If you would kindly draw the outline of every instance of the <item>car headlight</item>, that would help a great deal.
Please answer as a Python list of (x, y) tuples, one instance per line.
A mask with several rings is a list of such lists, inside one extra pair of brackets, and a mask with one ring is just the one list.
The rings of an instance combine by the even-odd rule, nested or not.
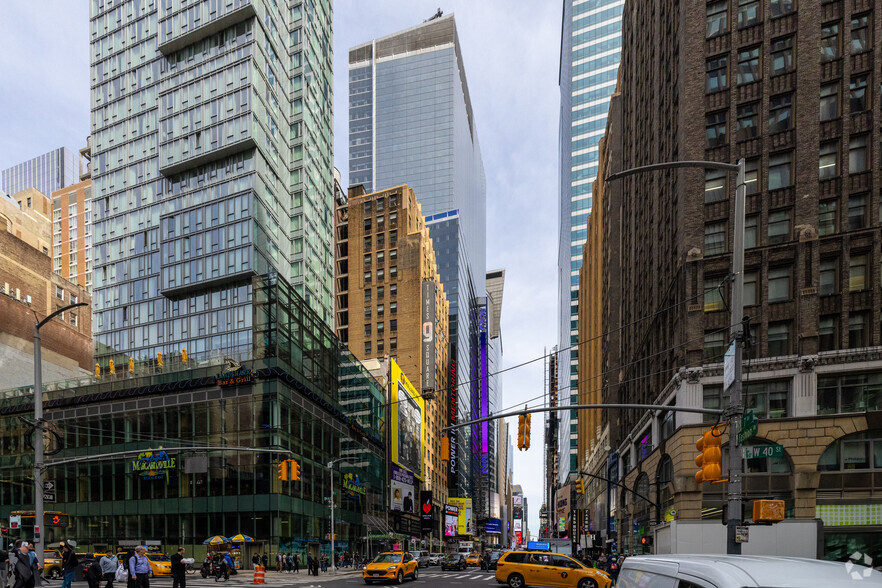
[(398, 568), (396, 567), (398, 566), (391, 566), (387, 567), (387, 569), (388, 571), (392, 571)]

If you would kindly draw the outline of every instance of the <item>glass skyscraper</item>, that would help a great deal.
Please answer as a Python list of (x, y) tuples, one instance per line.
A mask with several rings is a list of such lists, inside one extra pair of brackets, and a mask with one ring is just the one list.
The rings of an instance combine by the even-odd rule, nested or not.
[(285, 279), (327, 325), (333, 327), (332, 29), (330, 0), (126, 0), (91, 0), (92, 139), (94, 268), (93, 275), (94, 328), (97, 360), (156, 357), (156, 353), (186, 348), (192, 357), (249, 351), (252, 345), (252, 276), (274, 272)]
[(9, 194), (13, 194), (29, 188), (35, 188), (48, 197), (55, 191), (73, 184), (79, 181), (78, 156), (76, 152), (66, 147), (60, 147), (42, 155), (0, 171), (0, 188)]
[[(404, 31), (354, 47), (349, 51), (349, 184), (363, 184), (369, 193), (407, 183), (413, 189), (429, 226), (441, 279), (450, 304), (450, 331), (452, 367), (456, 375), (459, 419), (467, 420), (482, 409), (476, 379), (480, 365), (479, 355), (478, 298), (485, 296), (486, 250), (486, 190), (483, 163), (453, 14), (434, 18)], [(457, 437), (458, 468), (450, 476), (451, 495), (470, 496), (475, 466), (480, 467), (473, 436), (462, 433)]]
[[(578, 292), (582, 250), (586, 237), (586, 225), (592, 202), (592, 184), (596, 178), (598, 163), (598, 144), (605, 131), (609, 100), (615, 88), (621, 49), (621, 23), (624, 0), (564, 0), (559, 84), (561, 98), (559, 140), (560, 176), (560, 212), (558, 270), (559, 292), (559, 379), (561, 405), (578, 402)], [(559, 450), (560, 454), (559, 481), (564, 481), (585, 456), (578, 456), (577, 441), (578, 411), (561, 411), (560, 416)]]

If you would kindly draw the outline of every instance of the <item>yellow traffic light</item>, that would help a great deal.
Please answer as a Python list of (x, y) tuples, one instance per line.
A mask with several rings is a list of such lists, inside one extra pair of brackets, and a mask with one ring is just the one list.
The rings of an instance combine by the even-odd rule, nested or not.
[(526, 415), (522, 414), (518, 416), (518, 449), (521, 450), (524, 448), (525, 418)]
[(294, 481), (298, 481), (301, 479), (300, 472), (300, 464), (295, 460), (291, 459), (286, 461), (290, 462), (290, 480)]
[(695, 475), (696, 482), (700, 484), (704, 482), (711, 482), (719, 480), (721, 476), (721, 462), (722, 458), (721, 449), (721, 430), (716, 427), (705, 431), (696, 443), (696, 449), (701, 452), (695, 459), (695, 464), (699, 469)]
[(163, 369), (164, 365), (162, 353), (160, 352), (158, 353), (157, 354), (157, 366), (159, 369)]
[(188, 354), (186, 348), (182, 348), (181, 357), (183, 365), (187, 365), (188, 361)]
[(524, 446), (525, 451), (530, 448), (530, 438), (531, 418), (531, 414), (525, 414), (525, 423)]
[(113, 359), (109, 360), (109, 370), (108, 370), (110, 375), (115, 375), (115, 364)]
[(581, 495), (585, 495), (584, 483), (582, 478), (581, 477), (576, 480), (576, 493)]
[(100, 378), (101, 376), (101, 369), (99, 364), (97, 362), (95, 365), (95, 376), (96, 378)]
[(450, 442), (449, 437), (441, 437), (441, 460), (446, 462), (450, 462)]
[(133, 375), (134, 373), (134, 368), (135, 366), (134, 359), (130, 357), (129, 359), (128, 366), (128, 373)]
[(289, 479), (288, 470), (288, 461), (283, 459), (278, 465), (278, 475), (276, 479), (286, 481)]

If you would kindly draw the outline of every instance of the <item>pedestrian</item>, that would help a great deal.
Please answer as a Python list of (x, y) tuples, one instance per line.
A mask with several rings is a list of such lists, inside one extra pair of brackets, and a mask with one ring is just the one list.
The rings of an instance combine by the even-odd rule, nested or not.
[(60, 588), (71, 588), (71, 584), (75, 579), (76, 573), (76, 569), (78, 565), (78, 559), (71, 546), (66, 542), (62, 542), (62, 572), (64, 580)]
[(34, 588), (35, 584), (35, 579), (39, 574), (41, 567), (37, 560), (36, 555), (30, 551), (30, 546), (28, 542), (17, 543), (19, 546), (17, 550), (15, 566), (16, 580), (13, 588)]
[(295, 555), (296, 554), (292, 553), (288, 555), (287, 560), (287, 565), (286, 570), (288, 574), (293, 573)]
[(294, 554), (294, 559), (293, 563), (294, 567), (294, 572), (299, 574), (299, 570), (300, 558), (299, 552)]
[(140, 546), (135, 550), (135, 554), (129, 559), (128, 563), (129, 575), (133, 580), (134, 588), (149, 588), (149, 577), (153, 575), (149, 560), (146, 556), (146, 550), (144, 546)]
[(172, 588), (186, 588), (186, 567), (183, 561), (185, 548), (181, 546), (175, 554), (171, 556), (171, 573), (173, 580), (173, 584)]
[(224, 572), (225, 580), (229, 580), (230, 575), (235, 573), (234, 569), (234, 565), (229, 551), (226, 551), (223, 556), (223, 568)]
[(103, 577), (103, 573), (98, 559), (93, 559), (84, 570), (84, 576), (88, 584), (89, 588), (99, 588), (99, 584)]
[(489, 573), (490, 569), (490, 555), (489, 551), (486, 551), (484, 555), (484, 565), (485, 568)]
[(112, 556), (112, 551), (108, 550), (105, 555), (100, 558), (99, 563), (103, 577), (106, 583), (104, 588), (113, 588), (113, 583), (119, 563), (116, 557)]
[(255, 553), (252, 558), (252, 561), (253, 569), (256, 569), (259, 565), (260, 567), (260, 555), (259, 553)]
[(267, 567), (268, 563), (268, 555), (265, 551), (261, 558), (261, 565), (265, 568)]
[(327, 573), (327, 569), (328, 559), (326, 554), (322, 554), (320, 561), (321, 569), (322, 574), (323, 573)]
[(0, 588), (6, 588), (8, 583), (9, 556), (8, 552), (3, 549), (2, 543), (0, 543)]
[(281, 572), (281, 568), (283, 557), (283, 552), (278, 552), (276, 558), (276, 566), (277, 572)]

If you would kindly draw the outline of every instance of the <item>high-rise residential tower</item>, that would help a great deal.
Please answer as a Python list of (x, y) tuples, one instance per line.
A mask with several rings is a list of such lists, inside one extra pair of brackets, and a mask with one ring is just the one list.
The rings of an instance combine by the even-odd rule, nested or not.
[(99, 356), (120, 353), (137, 357), (153, 356), (174, 342), (194, 354), (250, 348), (252, 338), (251, 277), (272, 272), (285, 279), (328, 326), (333, 326), (333, 219), (331, 6), (329, 1), (257, 0), (229, 2), (129, 1), (120, 3), (95, 0), (91, 4), (93, 233), (95, 252), (93, 277), (96, 348)]
[[(562, 405), (578, 403), (578, 290), (582, 248), (586, 238), (587, 218), (591, 211), (592, 184), (597, 175), (599, 141), (604, 133), (610, 97), (615, 87), (621, 48), (621, 25), (624, 0), (563, 0), (563, 10), (559, 83), (561, 100), (560, 105), (559, 153), (560, 165), (560, 208), (558, 270), (559, 294), (559, 365), (560, 401)], [(560, 415), (560, 481), (565, 480), (584, 456), (578, 456), (578, 415), (576, 411), (562, 411)]]
[[(482, 404), (478, 387), (478, 297), (485, 297), (486, 237), (486, 200), (484, 171), (454, 16), (437, 16), (417, 26), (349, 49), (350, 184), (363, 184), (369, 193), (407, 183), (416, 193), (432, 237), (442, 283), (450, 305), (451, 374), (456, 374), (450, 384), (457, 405), (456, 419), (468, 419), (480, 413)], [(450, 482), (458, 496), (471, 496), (474, 463), (480, 464), (480, 448), (464, 431), (457, 436), (457, 470), (450, 472)]]
[(0, 171), (0, 188), (11, 195), (29, 188), (35, 188), (47, 196), (51, 196), (52, 192), (76, 183), (79, 175), (78, 153), (66, 147), (60, 147), (51, 151)]

